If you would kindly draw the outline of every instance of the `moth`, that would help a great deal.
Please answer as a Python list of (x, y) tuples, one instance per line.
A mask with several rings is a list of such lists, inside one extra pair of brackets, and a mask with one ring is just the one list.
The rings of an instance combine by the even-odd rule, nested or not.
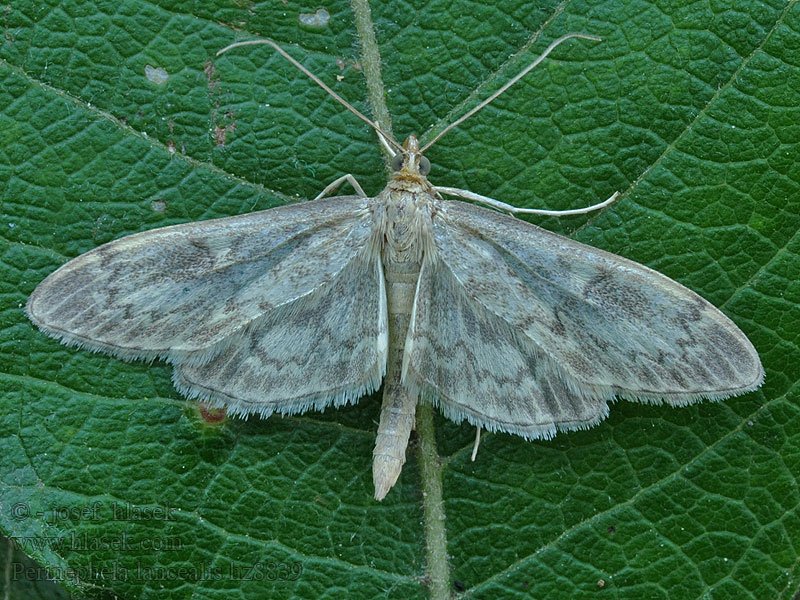
[[(568, 34), (555, 41), (525, 70), (422, 147), (413, 134), (401, 146), (269, 39), (229, 45), (268, 43), (373, 128), (392, 156), (393, 172), (383, 192), (369, 198), (349, 174), (330, 184), (316, 200), (233, 217), (177, 225), (130, 235), (98, 247), (66, 263), (38, 285), (26, 304), (27, 315), (42, 331), (64, 343), (126, 359), (163, 359), (174, 366), (173, 383), (181, 393), (242, 416), (299, 413), (352, 403), (383, 385), (383, 401), (373, 458), (375, 497), (382, 500), (400, 475), (419, 399), (431, 401), (450, 419), (531, 439), (552, 437), (556, 432), (592, 427), (604, 418), (614, 397), (680, 406), (704, 399), (721, 399), (757, 389), (765, 377), (757, 352), (742, 331), (718, 309), (684, 286), (642, 265), (549, 232), (506, 213), (554, 213), (515, 207), (465, 190), (436, 186), (427, 180), (431, 165), (422, 153), (441, 136), (509, 88), (567, 38), (600, 39), (582, 34)], [(346, 181), (353, 183), (358, 195), (322, 198)], [(584, 212), (607, 206), (616, 194), (601, 204), (558, 214)], [(491, 208), (444, 199), (445, 194), (485, 204)]]

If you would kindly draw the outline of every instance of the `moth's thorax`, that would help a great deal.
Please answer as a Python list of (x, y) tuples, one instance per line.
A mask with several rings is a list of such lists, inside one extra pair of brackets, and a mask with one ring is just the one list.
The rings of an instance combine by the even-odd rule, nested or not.
[(394, 172), (383, 192), (376, 199), (374, 231), (378, 234), (378, 239), (384, 264), (388, 270), (393, 263), (418, 263), (433, 249), (431, 216), (434, 212), (435, 192), (426, 177), (431, 164), (422, 156), (417, 138), (411, 134), (404, 143), (402, 152), (394, 156), (392, 166)]
[(426, 177), (420, 174), (402, 170), (394, 173), (388, 183), (387, 188), (396, 192), (421, 193), (433, 194), (433, 189)]
[(431, 194), (423, 191), (415, 192), (394, 189), (390, 184), (379, 196), (376, 214), (378, 227), (382, 234), (381, 246), (384, 263), (401, 262), (420, 262), (425, 254), (432, 250), (432, 228), (431, 217), (436, 200)]

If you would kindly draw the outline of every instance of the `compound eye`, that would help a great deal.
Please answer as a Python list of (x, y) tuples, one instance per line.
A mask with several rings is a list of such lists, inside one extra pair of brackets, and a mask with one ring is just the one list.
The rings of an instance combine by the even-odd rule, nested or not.
[(419, 171), (421, 175), (426, 176), (430, 173), (431, 168), (431, 164), (429, 160), (425, 156), (421, 156), (419, 163)]
[(402, 153), (398, 153), (392, 158), (391, 163), (391, 169), (394, 171), (399, 171), (402, 169), (404, 161), (404, 156)]

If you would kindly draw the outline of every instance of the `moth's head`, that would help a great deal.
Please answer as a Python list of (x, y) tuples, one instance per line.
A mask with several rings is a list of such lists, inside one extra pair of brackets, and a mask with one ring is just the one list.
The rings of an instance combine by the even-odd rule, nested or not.
[(417, 137), (412, 134), (406, 140), (403, 145), (403, 150), (393, 157), (391, 164), (395, 179), (424, 179), (430, 171), (431, 165), (428, 159), (422, 155)]

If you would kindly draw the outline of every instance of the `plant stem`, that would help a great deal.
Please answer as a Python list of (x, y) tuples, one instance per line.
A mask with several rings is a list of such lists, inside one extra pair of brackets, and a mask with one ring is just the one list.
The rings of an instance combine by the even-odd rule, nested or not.
[[(351, 0), (351, 4), (354, 14), (356, 29), (360, 44), (362, 66), (366, 81), (368, 101), (372, 109), (372, 117), (382, 130), (393, 137), (391, 118), (385, 100), (385, 92), (381, 72), (381, 62), (380, 53), (375, 36), (373, 23), (371, 17), (371, 11), (367, 0)], [(391, 157), (384, 151), (387, 159)]]
[(416, 426), (419, 442), (419, 457), (423, 490), (423, 500), (427, 567), (430, 592), (432, 600), (446, 600), (450, 598), (450, 580), (445, 521), (446, 517), (444, 507), (442, 487), (442, 472), (440, 460), (436, 447), (432, 405), (420, 401), (417, 406), (416, 417)]

